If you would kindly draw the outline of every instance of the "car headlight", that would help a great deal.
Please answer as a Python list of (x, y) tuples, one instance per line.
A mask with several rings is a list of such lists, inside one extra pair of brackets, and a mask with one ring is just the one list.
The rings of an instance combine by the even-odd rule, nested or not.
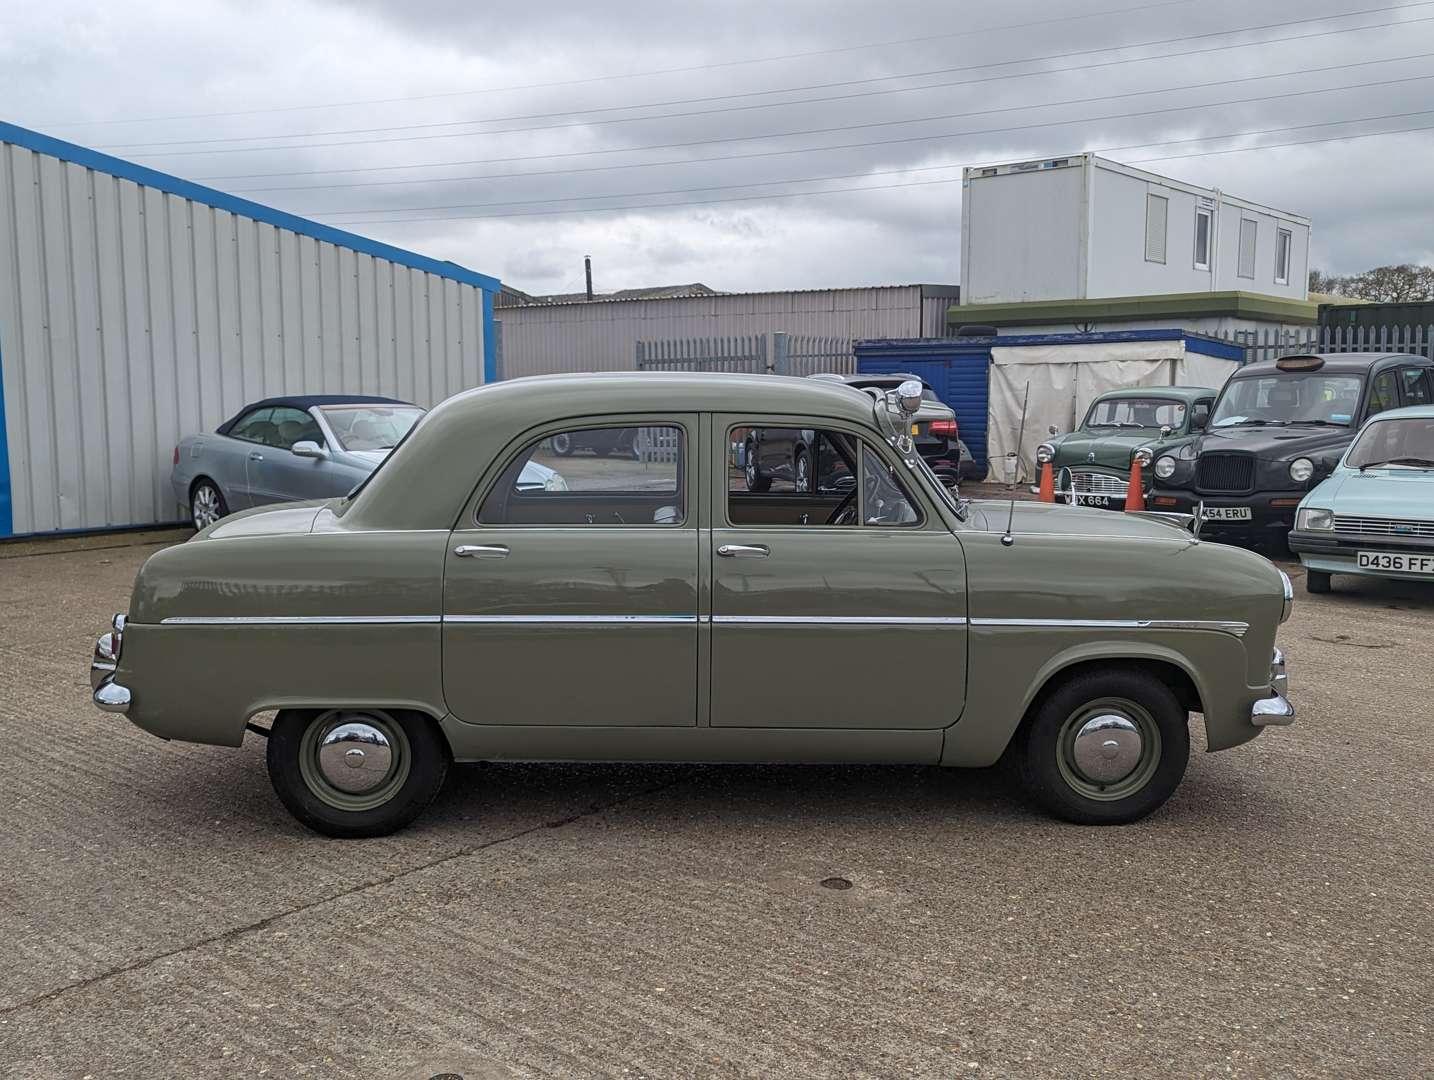
[(1167, 479), (1175, 473), (1176, 466), (1176, 462), (1174, 458), (1168, 455), (1163, 455), (1155, 463), (1153, 472), (1155, 476), (1161, 479)]
[(1142, 447), (1135, 450), (1132, 456), (1134, 462), (1138, 462), (1143, 467), (1149, 466), (1153, 458), (1153, 453), (1149, 447)]
[(1049, 443), (1042, 443), (1037, 447), (1036, 454), (1036, 459), (1038, 463), (1044, 464), (1053, 460), (1055, 453), (1055, 448)]
[(1313, 462), (1309, 459), (1304, 457), (1293, 460), (1289, 467), (1290, 478), (1297, 483), (1303, 483), (1307, 481), (1314, 475), (1315, 469)]
[(568, 486), (562, 475), (555, 472), (545, 480), (543, 487), (547, 491), (568, 491)]
[(1297, 511), (1295, 528), (1300, 531), (1327, 531), (1334, 529), (1334, 513), (1329, 509), (1304, 508)]

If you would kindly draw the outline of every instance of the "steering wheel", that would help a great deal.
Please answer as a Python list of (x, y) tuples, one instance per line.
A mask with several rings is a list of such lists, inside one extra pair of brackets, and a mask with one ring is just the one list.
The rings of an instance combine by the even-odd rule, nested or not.
[(854, 523), (856, 519), (855, 499), (857, 494), (857, 488), (853, 486), (834, 509), (826, 520), (825, 525), (846, 525)]

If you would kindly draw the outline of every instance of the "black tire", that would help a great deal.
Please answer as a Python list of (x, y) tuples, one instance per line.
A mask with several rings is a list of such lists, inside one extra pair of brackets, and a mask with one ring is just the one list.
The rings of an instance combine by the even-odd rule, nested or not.
[[(266, 757), (271, 782), (282, 803), (298, 821), (318, 833), (337, 838), (361, 838), (388, 835), (408, 825), (434, 801), (443, 785), (451, 759), (450, 747), (430, 718), (410, 713), (344, 709), (323, 711), (281, 710), (270, 729)], [(318, 765), (315, 745), (325, 732), (356, 721), (377, 728), (389, 740), (392, 755), (384, 780), (371, 792), (354, 795), (328, 786)]]
[[(200, 477), (191, 485), (189, 505), (192, 526), (199, 531), (229, 514), (227, 501), (217, 483), (206, 477)], [(211, 520), (207, 518), (207, 509), (212, 507), (214, 514)]]
[(798, 493), (809, 493), (811, 489), (811, 480), (809, 462), (809, 458), (805, 450), (799, 449), (794, 457), (793, 474), (794, 490)]
[(570, 456), (573, 452), (573, 440), (571, 434), (564, 432), (553, 436), (551, 440), (551, 444), (555, 453), (560, 456)]
[[(1092, 825), (1123, 824), (1139, 820), (1165, 803), (1184, 777), (1189, 755), (1188, 714), (1169, 687), (1154, 676), (1136, 669), (1112, 667), (1076, 675), (1039, 699), (1018, 737), (1017, 756), (1021, 784), (1029, 796), (1053, 815), (1073, 823)], [(1114, 714), (1133, 724), (1141, 737), (1139, 758), (1128, 775), (1104, 785), (1082, 773), (1074, 757), (1074, 733), (1092, 718)]]
[(1316, 570), (1306, 570), (1305, 579), (1306, 591), (1312, 594), (1323, 594), (1331, 592), (1332, 577), (1330, 573)]
[(768, 491), (772, 483), (771, 478), (761, 473), (756, 457), (756, 443), (749, 441), (746, 445), (744, 456), (744, 480), (748, 491), (760, 493)]

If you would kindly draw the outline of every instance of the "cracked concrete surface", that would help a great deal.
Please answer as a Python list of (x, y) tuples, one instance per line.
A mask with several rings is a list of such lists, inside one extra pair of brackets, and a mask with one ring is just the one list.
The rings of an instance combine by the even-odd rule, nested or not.
[[(724, 1076), (1416, 1076), (1434, 1060), (1434, 808), (1426, 796), (1434, 758), (1434, 587), (1339, 579), (1333, 596), (1301, 599), (1280, 640), (1290, 658), (1299, 722), (1226, 754), (1193, 756), (1184, 786), (1164, 810), (1134, 827), (1093, 831), (1054, 823), (1022, 804), (998, 773), (896, 768), (492, 765), (459, 767), (431, 813), (398, 837), (340, 844), (304, 832), (272, 797), (257, 737), (238, 750), (165, 744), (89, 706), (86, 668), (92, 639), (125, 603), (134, 572), (160, 536), (0, 546), (0, 777), (0, 1074), (6, 1077), (301, 1076), (341, 1077)], [(853, 882), (847, 891), (820, 887), (834, 875)]]

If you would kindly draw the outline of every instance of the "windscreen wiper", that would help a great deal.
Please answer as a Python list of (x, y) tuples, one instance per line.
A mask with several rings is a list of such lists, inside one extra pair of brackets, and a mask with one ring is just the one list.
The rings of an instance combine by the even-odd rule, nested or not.
[(1417, 467), (1434, 468), (1434, 460), (1416, 457), (1402, 457), (1367, 463), (1360, 466), (1360, 471), (1364, 473), (1366, 469), (1391, 465), (1403, 465)]

